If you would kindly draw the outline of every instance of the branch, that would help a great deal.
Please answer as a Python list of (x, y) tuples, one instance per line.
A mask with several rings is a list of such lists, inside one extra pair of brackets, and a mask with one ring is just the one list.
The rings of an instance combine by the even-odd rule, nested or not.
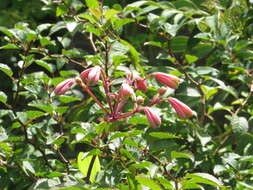
[(246, 104), (252, 95), (253, 91), (253, 81), (252, 79), (250, 86), (250, 91), (248, 95), (242, 103), (237, 109), (235, 112), (236, 116)]
[(107, 110), (106, 109), (96, 97), (91, 91), (88, 85), (87, 85), (83, 83), (79, 83), (82, 88), (89, 94), (89, 97), (90, 95), (93, 99), (103, 111), (107, 114), (109, 114)]
[(157, 162), (159, 163), (159, 165), (163, 167), (165, 173), (169, 178), (170, 179), (175, 182), (175, 186), (176, 190), (179, 190), (178, 185), (178, 179), (173, 176), (166, 168), (166, 163), (162, 163), (159, 158), (152, 154), (146, 149), (145, 149), (143, 150), (142, 150), (144, 154), (147, 154), (148, 155)]

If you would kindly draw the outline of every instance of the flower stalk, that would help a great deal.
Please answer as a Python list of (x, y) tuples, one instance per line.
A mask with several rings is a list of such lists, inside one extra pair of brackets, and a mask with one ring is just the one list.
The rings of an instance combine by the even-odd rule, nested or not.
[[(147, 118), (150, 125), (155, 128), (162, 124), (161, 119), (159, 115), (156, 111), (151, 108), (151, 106), (155, 106), (164, 101), (168, 101), (175, 110), (179, 117), (186, 119), (195, 113), (186, 105), (177, 99), (172, 97), (161, 99), (161, 96), (165, 95), (168, 87), (173, 89), (177, 88), (181, 80), (175, 76), (160, 72), (152, 73), (143, 78), (137, 76), (133, 77), (133, 73), (127, 72), (126, 77), (120, 86), (117, 91), (110, 81), (114, 81), (106, 76), (105, 72), (101, 68), (100, 66), (96, 66), (87, 69), (82, 72), (78, 78), (74, 79), (68, 79), (57, 85), (55, 89), (55, 93), (59, 95), (63, 94), (70, 89), (71, 86), (76, 83), (87, 92), (87, 93), (102, 110), (105, 114), (104, 121), (109, 122), (114, 122), (121, 119), (127, 118), (132, 116), (138, 112), (144, 112)], [(158, 88), (156, 95), (149, 99), (149, 104), (145, 106), (145, 100), (143, 96), (138, 96), (136, 99), (136, 92), (140, 91), (145, 94), (148, 90), (148, 85), (147, 80), (153, 78), (166, 87)], [(97, 82), (101, 80), (104, 91), (105, 97), (105, 102), (102, 103), (91, 90), (90, 87), (92, 85), (102, 85)], [(124, 113), (126, 105), (132, 101), (132, 111)]]

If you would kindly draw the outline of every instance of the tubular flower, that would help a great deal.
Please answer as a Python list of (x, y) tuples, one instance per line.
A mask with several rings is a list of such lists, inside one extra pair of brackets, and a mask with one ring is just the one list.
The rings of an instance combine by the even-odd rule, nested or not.
[(64, 94), (65, 92), (69, 90), (71, 86), (75, 84), (75, 79), (68, 79), (66, 80), (65, 80), (60, 83), (56, 86), (54, 90), (55, 94), (60, 95)]
[(184, 119), (186, 119), (194, 114), (194, 111), (186, 105), (177, 99), (175, 98), (169, 97), (168, 100), (171, 105), (175, 110), (180, 117)]
[(180, 79), (178, 77), (164, 73), (158, 72), (151, 74), (156, 77), (154, 78), (161, 83), (171, 88), (175, 89), (177, 88), (180, 81)]
[(135, 98), (135, 94), (134, 91), (130, 85), (124, 82), (121, 87), (120, 89), (119, 96), (120, 98), (125, 99), (126, 99), (130, 96), (133, 96), (131, 97)]
[(154, 128), (158, 127), (161, 123), (161, 120), (159, 115), (149, 107), (146, 107), (143, 109), (147, 117), (148, 121), (153, 128)]
[(87, 69), (82, 72), (81, 71), (80, 77), (83, 81), (87, 81), (89, 73), (90, 72), (92, 68), (89, 68)]
[(80, 77), (81, 77), (83, 81), (88, 81), (89, 83), (96, 84), (99, 80), (101, 72), (101, 68), (99, 66), (95, 66), (95, 67), (90, 68), (83, 71), (80, 75)]
[(135, 86), (137, 90), (146, 91), (147, 89), (147, 84), (145, 80), (145, 79), (142, 78), (138, 76), (138, 77), (135, 78)]

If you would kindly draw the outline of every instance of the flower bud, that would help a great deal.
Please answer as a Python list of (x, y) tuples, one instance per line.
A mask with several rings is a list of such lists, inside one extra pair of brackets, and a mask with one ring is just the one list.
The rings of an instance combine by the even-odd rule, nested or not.
[(68, 79), (66, 80), (65, 80), (60, 83), (56, 86), (54, 90), (55, 94), (60, 95), (64, 94), (65, 92), (69, 90), (71, 86), (75, 84), (75, 79)]
[(138, 96), (136, 101), (138, 105), (140, 105), (144, 104), (144, 98), (140, 96)]
[(149, 107), (146, 107), (143, 109), (147, 117), (148, 121), (153, 128), (154, 128), (158, 127), (161, 123), (161, 120), (159, 115)]
[(194, 113), (194, 111), (186, 105), (177, 99), (175, 98), (170, 97), (169, 99), (168, 97), (168, 100), (171, 105), (175, 110), (180, 117), (184, 119), (185, 119), (193, 115)]
[(146, 91), (147, 89), (147, 84), (145, 80), (145, 79), (142, 78), (138, 76), (138, 77), (135, 78), (135, 86), (137, 90)]
[(159, 90), (159, 95), (161, 96), (165, 94), (167, 90), (167, 88), (163, 87), (162, 86)]
[(87, 81), (89, 72), (90, 72), (92, 68), (89, 68), (87, 69), (82, 72), (81, 71), (80, 77), (83, 81)]
[(151, 103), (152, 105), (158, 103), (160, 99), (160, 95), (158, 94), (157, 94), (152, 98)]
[(177, 88), (180, 81), (180, 79), (178, 77), (164, 73), (159, 72), (151, 74), (156, 77), (154, 78), (161, 83), (171, 88), (175, 89)]
[(125, 99), (129, 98), (129, 96), (135, 97), (135, 95), (134, 91), (130, 85), (124, 82), (121, 87), (120, 90), (119, 94), (120, 98)]
[(99, 80), (101, 72), (101, 68), (99, 66), (95, 66), (95, 67), (90, 68), (83, 71), (80, 75), (80, 76), (82, 79), (83, 80), (88, 82), (92, 84), (97, 84), (97, 83)]

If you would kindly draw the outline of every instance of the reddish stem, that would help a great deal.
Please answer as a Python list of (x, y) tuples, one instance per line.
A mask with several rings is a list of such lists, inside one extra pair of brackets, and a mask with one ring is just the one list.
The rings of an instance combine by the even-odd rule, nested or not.
[(103, 72), (102, 71), (102, 76), (103, 86), (105, 91), (106, 97), (107, 102), (109, 106), (111, 114), (113, 114), (113, 108), (111, 102), (111, 98), (110, 100), (109, 94), (110, 90), (109, 92), (109, 87), (107, 81), (107, 79)]
[(107, 110), (106, 109), (96, 97), (91, 91), (89, 88), (89, 86), (83, 83), (80, 85), (87, 93), (88, 93), (99, 106), (106, 114), (109, 114)]
[(141, 108), (137, 108), (132, 111), (121, 115), (116, 115), (112, 118), (109, 119), (109, 122), (117, 121), (117, 120), (129, 117), (133, 115), (137, 112), (141, 111), (143, 109)]

